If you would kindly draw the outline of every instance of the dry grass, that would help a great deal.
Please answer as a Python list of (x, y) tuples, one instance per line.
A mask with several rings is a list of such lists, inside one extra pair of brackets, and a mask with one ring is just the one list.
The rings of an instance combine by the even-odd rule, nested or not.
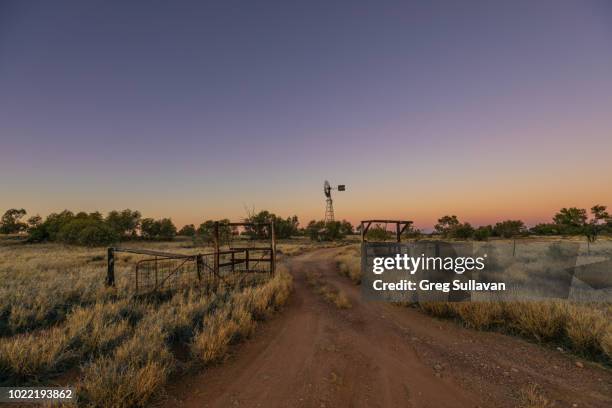
[(520, 390), (519, 395), (519, 408), (548, 408), (553, 406), (553, 403), (546, 398), (543, 394), (541, 389), (535, 384), (530, 384)]
[(315, 292), (321, 295), (324, 299), (333, 304), (338, 308), (343, 309), (347, 309), (352, 306), (348, 298), (345, 293), (338, 289), (334, 286), (328, 283), (323, 282), (321, 274), (311, 274), (307, 275), (307, 281), (310, 286), (314, 288)]
[(550, 342), (560, 344), (577, 353), (585, 356), (612, 362), (611, 344), (612, 334), (612, 315), (608, 309), (599, 309), (582, 304), (577, 304), (561, 301), (547, 301), (543, 302), (470, 302), (463, 303), (431, 302), (418, 304), (420, 308), (427, 313), (436, 317), (455, 318), (463, 322), (466, 326), (478, 329), (494, 329), (513, 334), (517, 334), (541, 342)]
[[(77, 386), (77, 405), (96, 407), (130, 407), (147, 406), (160, 394), (171, 375), (180, 373), (178, 361), (173, 352), (179, 344), (188, 344), (192, 351), (192, 362), (210, 362), (220, 360), (231, 344), (252, 335), (257, 320), (263, 319), (287, 301), (292, 287), (291, 277), (281, 264), (275, 277), (254, 286), (219, 287), (213, 292), (195, 289), (179, 291), (164, 297), (141, 300), (132, 297), (119, 281), (118, 290), (104, 288), (105, 260), (100, 249), (74, 248), (51, 244), (33, 246), (0, 246), (0, 385), (22, 385), (45, 384), (51, 380)], [(190, 252), (184, 242), (146, 244), (149, 248), (178, 252)], [(132, 267), (135, 257), (128, 256), (117, 259), (116, 272), (119, 279)]]
[(359, 255), (359, 247), (355, 245), (351, 245), (340, 251), (336, 258), (339, 273), (347, 277), (357, 285), (361, 283), (361, 261)]
[[(561, 345), (578, 354), (612, 363), (612, 307), (601, 304), (595, 305), (565, 301), (541, 301), (539, 302), (422, 302), (417, 305), (422, 311), (436, 317), (457, 319), (468, 327), (479, 330), (498, 330), (511, 334), (516, 334), (540, 342), (550, 342)], [(348, 246), (340, 251), (337, 258), (339, 272), (357, 283), (360, 279), (360, 266), (359, 249), (354, 246)]]
[(205, 364), (217, 362), (226, 354), (229, 347), (232, 343), (248, 337), (254, 329), (256, 324), (254, 320), (265, 318), (269, 313), (285, 304), (291, 291), (292, 285), (291, 277), (286, 271), (280, 270), (273, 279), (266, 284), (255, 288), (248, 288), (240, 292), (233, 294), (226, 304), (211, 314), (204, 317), (201, 328), (196, 333), (190, 345), (192, 354), (200, 361)]

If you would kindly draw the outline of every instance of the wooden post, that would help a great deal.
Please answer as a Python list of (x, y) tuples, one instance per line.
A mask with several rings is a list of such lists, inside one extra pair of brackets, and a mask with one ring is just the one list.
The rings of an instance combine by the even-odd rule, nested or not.
[(587, 256), (590, 256), (590, 240), (588, 236), (587, 239)]
[(155, 256), (155, 287), (157, 290), (158, 280), (158, 258), (159, 257)]
[(360, 224), (360, 231), (361, 241), (363, 244), (365, 236), (364, 233), (364, 224), (362, 221)]
[(396, 237), (397, 243), (400, 243), (401, 241), (401, 237), (400, 224), (398, 221), (396, 224)]
[(516, 249), (516, 239), (514, 239), (513, 242), (513, 257), (515, 257)]
[(273, 277), (275, 273), (276, 251), (276, 247), (275, 234), (274, 223), (272, 222), (270, 223), (271, 237), (271, 263), (270, 270)]
[(214, 243), (215, 247), (214, 252), (215, 250), (214, 263), (214, 268), (215, 274), (219, 275), (220, 256), (219, 251), (220, 253), (219, 234), (219, 222), (215, 222), (214, 227)]
[(250, 270), (250, 251), (247, 247), (245, 250), (246, 254), (245, 255), (246, 271), (249, 272)]
[(114, 263), (114, 248), (108, 248), (107, 251), (107, 277), (106, 282), (107, 286), (114, 286), (115, 284)]
[(200, 255), (196, 255), (196, 265), (197, 275), (198, 281), (201, 281), (202, 276), (202, 272), (203, 260), (202, 255), (198, 254)]

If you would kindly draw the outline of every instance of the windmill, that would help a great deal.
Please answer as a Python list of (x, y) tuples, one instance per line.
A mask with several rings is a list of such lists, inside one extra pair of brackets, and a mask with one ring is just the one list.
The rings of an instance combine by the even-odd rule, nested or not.
[(326, 198), (325, 223), (326, 224), (334, 221), (334, 217), (333, 202), (331, 195), (331, 190), (345, 191), (346, 188), (345, 185), (339, 185), (334, 188), (330, 186), (329, 182), (325, 179), (324, 186), (324, 194)]

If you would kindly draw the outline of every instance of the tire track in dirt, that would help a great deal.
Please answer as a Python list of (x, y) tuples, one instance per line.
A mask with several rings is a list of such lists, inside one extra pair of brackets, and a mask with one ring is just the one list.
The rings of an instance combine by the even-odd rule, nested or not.
[[(336, 273), (334, 258), (337, 248), (314, 251), (288, 260), (295, 288), (290, 301), (281, 314), (260, 326), (253, 338), (239, 346), (223, 364), (205, 370), (200, 374), (182, 379), (171, 387), (164, 406), (185, 407), (425, 407), (516, 407), (518, 391), (530, 382), (539, 383), (558, 404), (554, 406), (604, 407), (612, 406), (612, 376), (609, 371), (590, 364), (579, 370), (569, 357), (513, 337), (464, 329), (455, 323), (431, 318), (411, 309), (375, 302), (362, 302), (358, 287)], [(315, 293), (305, 280), (308, 273), (319, 273), (326, 281), (346, 293), (353, 305), (350, 309), (340, 310)]]

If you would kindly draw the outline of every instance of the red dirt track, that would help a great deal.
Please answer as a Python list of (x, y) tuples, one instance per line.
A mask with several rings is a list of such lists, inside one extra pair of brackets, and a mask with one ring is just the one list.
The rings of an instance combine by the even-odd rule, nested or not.
[[(612, 407), (612, 371), (584, 361), (584, 368), (576, 366), (576, 357), (505, 335), (466, 329), (453, 322), (434, 319), (415, 310), (383, 303), (362, 301), (359, 288), (337, 273), (333, 258), (338, 249), (323, 249), (292, 258), (287, 261), (294, 279), (295, 290), (287, 306), (269, 321), (260, 325), (252, 338), (238, 346), (225, 362), (194, 376), (182, 378), (169, 389), (169, 397), (162, 404), (169, 407), (513, 407), (520, 406), (519, 391), (530, 383), (536, 383), (548, 399), (555, 402), (553, 407)], [(313, 290), (306, 282), (305, 275), (312, 272), (320, 273), (325, 281), (344, 292), (350, 299), (352, 308), (338, 309)]]

